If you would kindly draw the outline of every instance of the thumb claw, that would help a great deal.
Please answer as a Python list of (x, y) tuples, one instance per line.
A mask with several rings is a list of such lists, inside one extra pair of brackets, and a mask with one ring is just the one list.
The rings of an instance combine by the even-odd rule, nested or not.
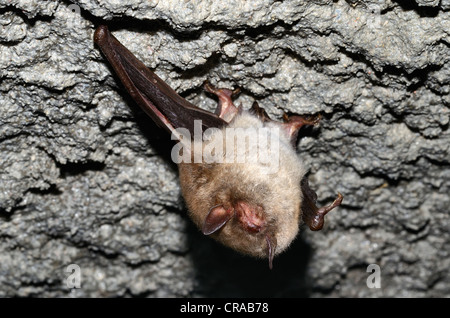
[(268, 248), (269, 270), (273, 268), (273, 259), (275, 254), (276, 246), (276, 239), (270, 236), (271, 235), (267, 235), (265, 236)]

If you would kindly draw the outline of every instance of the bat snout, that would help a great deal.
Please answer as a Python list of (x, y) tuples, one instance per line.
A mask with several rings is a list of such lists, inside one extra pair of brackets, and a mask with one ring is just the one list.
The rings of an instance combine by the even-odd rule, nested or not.
[(258, 233), (262, 231), (266, 226), (266, 219), (264, 215), (263, 208), (257, 205), (251, 204), (245, 201), (240, 201), (236, 203), (236, 214), (239, 221), (241, 225), (247, 232), (252, 233)]

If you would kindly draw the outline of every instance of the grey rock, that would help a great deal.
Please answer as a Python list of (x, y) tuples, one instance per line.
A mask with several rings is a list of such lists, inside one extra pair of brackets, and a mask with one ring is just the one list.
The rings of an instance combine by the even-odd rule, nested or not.
[[(343, 297), (441, 297), (450, 295), (450, 195), (450, 48), (450, 2), (446, 1), (336, 1), (151, 1), (147, 0), (105, 1), (64, 1), (0, 0), (0, 296), (93, 297), (118, 296), (181, 297), (187, 296), (260, 297), (282, 296)], [(248, 108), (255, 99), (272, 117), (280, 119), (284, 113), (324, 115), (319, 127), (304, 130), (297, 149), (310, 171), (309, 178), (323, 205), (331, 201), (339, 190), (344, 196), (344, 204), (327, 216), (325, 230), (312, 233), (303, 226), (300, 236), (288, 251), (275, 259), (273, 271), (268, 272), (266, 262), (238, 255), (199, 234), (187, 217), (178, 182), (176, 166), (170, 160), (171, 145), (165, 132), (157, 128), (126, 94), (91, 38), (98, 23), (108, 23), (118, 39), (177, 91), (198, 106), (214, 111), (216, 102), (200, 88), (205, 80), (226, 88), (242, 88), (237, 102)], [(381, 271), (381, 288), (368, 288), (368, 264), (377, 264)], [(70, 288), (68, 265), (77, 264), (81, 272), (81, 288)]]

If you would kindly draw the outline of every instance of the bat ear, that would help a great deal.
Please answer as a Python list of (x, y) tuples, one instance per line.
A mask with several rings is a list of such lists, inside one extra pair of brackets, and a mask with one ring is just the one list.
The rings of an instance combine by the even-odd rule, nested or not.
[(235, 213), (233, 208), (225, 209), (222, 205), (218, 205), (211, 208), (207, 216), (206, 217), (202, 227), (202, 231), (204, 235), (209, 235), (215, 232), (221, 228), (233, 217)]

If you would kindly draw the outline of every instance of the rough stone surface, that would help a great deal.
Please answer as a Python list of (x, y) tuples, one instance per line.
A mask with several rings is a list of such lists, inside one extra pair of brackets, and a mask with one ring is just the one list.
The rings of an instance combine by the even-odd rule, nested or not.
[[(0, 296), (60, 296), (64, 297), (143, 296), (212, 296), (413, 297), (450, 295), (450, 122), (450, 1), (347, 0), (287, 1), (263, 0), (205, 1), (95, 0), (64, 1), (0, 0)], [(324, 231), (313, 233), (305, 228), (290, 249), (274, 261), (274, 270), (268, 271), (266, 262), (243, 257), (199, 234), (188, 219), (178, 185), (176, 167), (170, 160), (171, 145), (165, 132), (157, 128), (128, 97), (91, 39), (96, 25), (106, 22), (117, 37), (182, 95), (203, 108), (213, 110), (216, 102), (204, 93), (201, 86), (206, 79), (222, 87), (243, 89), (238, 101), (248, 108), (256, 98), (272, 117), (280, 118), (283, 112), (302, 114), (324, 114), (320, 127), (306, 130), (298, 145), (299, 155), (310, 169), (310, 182), (324, 205), (339, 191), (345, 196), (343, 206), (329, 214)], [(77, 264), (81, 272), (81, 289), (67, 288), (68, 265)], [(368, 264), (377, 264), (381, 271), (381, 288), (367, 288)]]

